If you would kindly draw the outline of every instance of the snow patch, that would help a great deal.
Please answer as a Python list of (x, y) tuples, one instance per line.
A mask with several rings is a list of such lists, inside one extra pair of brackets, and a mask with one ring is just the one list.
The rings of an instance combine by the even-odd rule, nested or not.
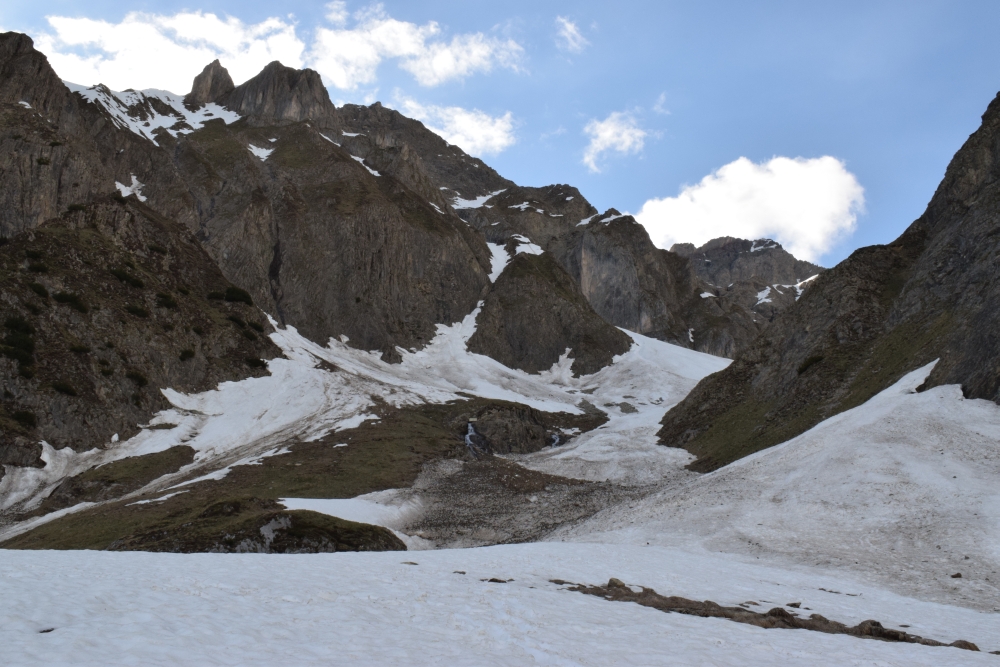
[(715, 298), (716, 296), (715, 294), (706, 291), (700, 294), (701, 298)]
[(511, 237), (519, 242), (516, 248), (515, 254), (526, 253), (535, 255), (539, 255), (543, 253), (542, 248), (536, 244), (532, 243), (530, 239), (525, 236), (518, 234), (516, 234)]
[(452, 200), (452, 208), (456, 210), (481, 208), (489, 200), (493, 197), (505, 191), (505, 189), (501, 189), (473, 199), (467, 200), (457, 196)]
[(489, 278), (492, 284), (502, 273), (511, 259), (506, 250), (504, 244), (486, 243), (491, 252), (491, 272)]
[(262, 147), (258, 147), (252, 144), (248, 144), (248, 148), (251, 153), (257, 157), (262, 161), (264, 161), (273, 153), (274, 149), (266, 148)]
[(769, 298), (771, 287), (765, 287), (765, 289), (757, 293), (757, 301), (755, 306), (760, 305), (764, 303), (769, 303), (773, 300)]
[(123, 197), (127, 197), (134, 194), (140, 202), (144, 202), (148, 199), (141, 194), (141, 188), (144, 187), (144, 183), (139, 182), (136, 176), (132, 173), (131, 178), (131, 185), (125, 185), (116, 181), (115, 186)]
[(364, 162), (363, 158), (357, 156), (351, 155), (352, 158), (363, 166), (364, 166), (367, 171), (374, 176), (379, 177), (380, 173), (367, 166)]

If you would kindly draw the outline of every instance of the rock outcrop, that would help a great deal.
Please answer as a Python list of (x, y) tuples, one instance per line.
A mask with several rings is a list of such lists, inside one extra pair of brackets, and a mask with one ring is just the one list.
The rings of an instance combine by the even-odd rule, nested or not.
[(197, 241), (184, 227), (155, 213), (133, 198), (117, 201), (110, 198), (89, 204), (0, 245), (0, 392), (0, 464), (41, 465), (41, 439), (56, 448), (70, 447), (78, 451), (108, 445), (116, 433), (122, 440), (135, 434), (154, 412), (170, 406), (158, 388), (170, 387), (180, 391), (204, 391), (223, 381), (267, 374), (265, 361), (281, 353), (267, 338), (268, 324), (251, 304), (249, 296), (228, 282)]
[(590, 374), (609, 364), (615, 355), (623, 354), (632, 346), (629, 337), (606, 322), (591, 307), (575, 283), (549, 253), (538, 255), (522, 253), (515, 256), (497, 280), (487, 297), (477, 320), (477, 330), (467, 343), (470, 351), (486, 355), (508, 366), (534, 373), (549, 369), (569, 350), (574, 375)]
[(235, 89), (234, 83), (227, 69), (223, 67), (218, 59), (207, 65), (204, 69), (194, 80), (191, 92), (185, 98), (185, 104), (194, 108), (198, 108), (208, 103), (213, 103), (223, 98)]
[(693, 244), (685, 243), (672, 246), (671, 251), (689, 258), (697, 275), (712, 285), (723, 286), (738, 282), (755, 282), (767, 285), (794, 285), (822, 272), (824, 268), (806, 261), (796, 259), (778, 243), (770, 239), (747, 240), (721, 236), (697, 248)]
[(898, 380), (904, 374), (939, 358), (925, 385), (960, 384), (966, 397), (1000, 400), (1000, 343), (994, 334), (1000, 327), (1000, 295), (994, 287), (1000, 279), (996, 258), (1000, 250), (1000, 95), (985, 112), (982, 125), (956, 154), (925, 213), (891, 244), (859, 249), (842, 263), (820, 275), (797, 303), (779, 318), (725, 370), (703, 380), (692, 393), (665, 416), (660, 434), (662, 443), (685, 448), (700, 457), (694, 468), (706, 471), (797, 435), (822, 420), (859, 404)]

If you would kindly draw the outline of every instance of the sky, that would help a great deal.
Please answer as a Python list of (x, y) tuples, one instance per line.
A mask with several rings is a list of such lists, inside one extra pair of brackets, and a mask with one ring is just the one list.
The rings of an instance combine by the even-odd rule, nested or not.
[(335, 104), (377, 101), (416, 118), (520, 185), (572, 184), (601, 211), (611, 207), (634, 214), (661, 248), (680, 242), (702, 243), (719, 235), (776, 239), (799, 257), (832, 266), (860, 246), (890, 242), (923, 212), (953, 154), (979, 125), (981, 115), (1000, 88), (1000, 42), (992, 32), (1000, 22), (1000, 2), (712, 2), (561, 2), (428, 0), (420, 3), (206, 1), (201, 3), (60, 0), (0, 5), (0, 29), (27, 32), (63, 78), (81, 84), (105, 83), (114, 90), (158, 88), (186, 94), (196, 73), (217, 57), (240, 84), (272, 60), (319, 71)]

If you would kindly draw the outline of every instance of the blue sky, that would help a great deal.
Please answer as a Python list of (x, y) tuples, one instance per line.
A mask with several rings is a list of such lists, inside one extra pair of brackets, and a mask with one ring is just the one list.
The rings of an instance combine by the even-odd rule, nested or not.
[[(658, 244), (716, 235), (773, 236), (798, 253), (832, 265), (860, 246), (891, 241), (923, 211), (952, 155), (979, 123), (979, 117), (1000, 87), (1000, 42), (993, 33), (1000, 20), (1000, 3), (970, 2), (644, 2), (489, 2), (279, 3), (249, 2), (64, 2), (6, 3), (0, 10), (0, 28), (31, 33), (65, 79), (99, 76), (113, 88), (180, 88), (216, 53), (239, 81), (275, 55), (290, 65), (315, 67), (324, 75), (334, 101), (366, 102), (376, 99), (421, 119), (522, 185), (570, 183), (598, 207), (638, 213)], [(229, 43), (204, 18), (209, 14), (230, 22)], [(140, 28), (158, 31), (165, 43), (143, 38), (138, 46), (128, 41)], [(104, 21), (102, 28), (55, 17)], [(88, 63), (72, 55), (97, 58)]]

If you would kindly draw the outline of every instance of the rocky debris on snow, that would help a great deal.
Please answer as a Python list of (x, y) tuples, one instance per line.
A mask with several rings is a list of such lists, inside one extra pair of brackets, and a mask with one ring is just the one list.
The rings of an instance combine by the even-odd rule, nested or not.
[(641, 590), (637, 592), (617, 578), (611, 578), (606, 586), (573, 585), (569, 582), (557, 579), (551, 582), (557, 585), (570, 585), (569, 590), (603, 598), (610, 601), (633, 602), (663, 611), (709, 618), (722, 618), (767, 629), (801, 629), (833, 634), (842, 634), (860, 638), (875, 639), (890, 642), (912, 643), (930, 646), (947, 646), (973, 651), (980, 651), (974, 643), (964, 640), (957, 640), (947, 644), (901, 631), (883, 627), (878, 620), (865, 620), (855, 626), (850, 627), (838, 622), (829, 620), (818, 614), (811, 614), (807, 620), (781, 607), (776, 607), (762, 614), (739, 607), (725, 607), (711, 601), (701, 602), (680, 597), (659, 595), (654, 589), (638, 586)]
[(424, 508), (417, 518), (401, 527), (404, 532), (430, 541), (437, 548), (461, 548), (542, 540), (558, 527), (577, 523), (612, 505), (642, 496), (644, 489), (623, 487), (612, 483), (588, 482), (536, 472), (501, 458), (493, 457), (479, 461), (443, 461), (426, 467), (412, 488)]

